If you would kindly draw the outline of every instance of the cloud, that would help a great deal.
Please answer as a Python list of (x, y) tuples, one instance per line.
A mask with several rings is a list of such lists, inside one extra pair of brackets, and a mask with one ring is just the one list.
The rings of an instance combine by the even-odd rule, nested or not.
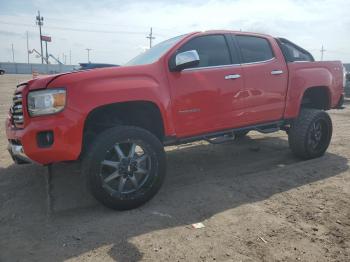
[[(33, 0), (23, 2), (23, 6), (17, 12), (18, 1), (7, 1), (3, 10), (8, 10), (6, 15), (0, 12), (0, 22), (19, 23), (23, 25), (2, 25), (2, 30), (15, 33), (11, 35), (0, 34), (1, 40), (6, 40), (10, 39), (20, 45), (19, 34), (25, 34), (26, 30), (37, 30), (34, 19), (39, 7), (44, 18), (43, 32), (52, 36), (54, 41), (50, 45), (50, 50), (56, 54), (68, 53), (71, 49), (74, 63), (87, 60), (85, 48), (92, 48), (91, 59), (97, 62), (122, 63), (127, 61), (140, 52), (140, 46), (148, 46), (146, 37), (152, 25), (156, 43), (176, 35), (193, 31), (215, 29), (227, 29), (259, 32), (285, 37), (308, 49), (318, 58), (320, 49), (323, 44), (328, 51), (324, 54), (327, 59), (340, 59), (350, 62), (350, 39), (349, 35), (350, 19), (348, 12), (350, 5), (349, 0), (263, 0), (226, 0), (218, 1), (180, 0), (176, 1), (144, 0), (132, 1), (110, 0), (61, 1)], [(2, 45), (8, 45), (8, 41), (0, 41), (0, 60), (8, 57), (4, 50)], [(30, 43), (38, 49), (39, 42), (34, 39)]]

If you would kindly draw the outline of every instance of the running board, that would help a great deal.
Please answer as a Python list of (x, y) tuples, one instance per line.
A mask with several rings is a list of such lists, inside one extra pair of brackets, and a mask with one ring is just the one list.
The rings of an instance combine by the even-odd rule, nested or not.
[(229, 134), (226, 134), (218, 137), (210, 138), (205, 138), (204, 140), (212, 144), (222, 144), (233, 141), (234, 139), (235, 141), (235, 134), (233, 133)]
[[(214, 143), (220, 144), (234, 139), (234, 133), (242, 131), (250, 131), (254, 130), (263, 133), (270, 133), (278, 131), (290, 123), (288, 120), (283, 120), (277, 121), (267, 123), (244, 127), (227, 130), (216, 132), (199, 135), (190, 137), (183, 138), (171, 137), (167, 137), (163, 142), (165, 146), (175, 145), (189, 143), (201, 140), (205, 140), (209, 142)], [(225, 136), (227, 138), (220, 138)]]
[(281, 127), (276, 125), (277, 126), (270, 126), (258, 128), (253, 129), (259, 132), (264, 134), (271, 133), (279, 131)]

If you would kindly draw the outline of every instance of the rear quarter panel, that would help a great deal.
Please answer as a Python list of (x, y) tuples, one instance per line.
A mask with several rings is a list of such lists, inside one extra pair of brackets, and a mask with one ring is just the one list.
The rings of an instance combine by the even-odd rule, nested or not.
[(298, 117), (302, 100), (304, 94), (307, 89), (313, 87), (326, 87), (328, 91), (330, 99), (329, 104), (329, 108), (334, 108), (337, 104), (343, 92), (342, 75), (342, 63), (339, 61), (327, 61), (323, 62), (298, 62), (288, 63), (289, 76), (288, 87), (286, 98), (286, 107), (284, 115), (285, 119)]

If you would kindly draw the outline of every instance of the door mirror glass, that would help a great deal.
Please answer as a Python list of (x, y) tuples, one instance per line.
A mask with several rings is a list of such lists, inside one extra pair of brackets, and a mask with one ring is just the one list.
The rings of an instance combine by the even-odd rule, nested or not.
[(198, 65), (200, 61), (200, 59), (197, 51), (195, 50), (192, 50), (188, 51), (182, 52), (176, 55), (175, 60), (175, 71), (180, 71), (186, 68), (192, 67)]

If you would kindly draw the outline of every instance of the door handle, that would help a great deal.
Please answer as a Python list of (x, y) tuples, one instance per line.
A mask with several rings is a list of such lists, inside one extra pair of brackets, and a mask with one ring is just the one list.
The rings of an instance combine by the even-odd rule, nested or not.
[(225, 76), (225, 80), (236, 79), (237, 79), (241, 77), (241, 75), (237, 74), (233, 74), (231, 75), (227, 75)]
[(283, 74), (283, 71), (281, 70), (273, 70), (272, 72), (271, 70), (271, 75), (278, 75)]

